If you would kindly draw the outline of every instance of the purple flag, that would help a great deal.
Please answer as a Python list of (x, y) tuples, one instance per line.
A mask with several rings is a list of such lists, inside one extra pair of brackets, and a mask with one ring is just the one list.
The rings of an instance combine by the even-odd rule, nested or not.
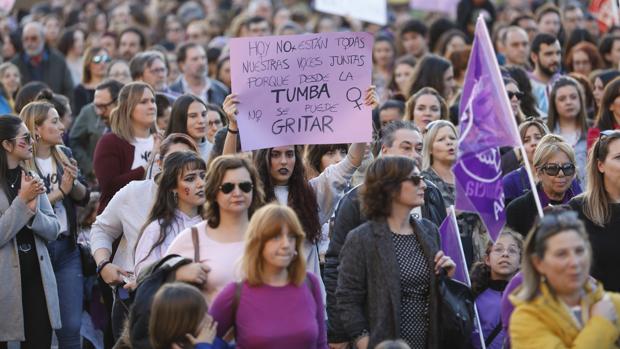
[(456, 189), (456, 209), (478, 213), (485, 224), (493, 240), (495, 240), (505, 223), (503, 189), (501, 181), (501, 158), (498, 147), (505, 146), (517, 147), (521, 145), (519, 134), (495, 57), (495, 53), (489, 37), (485, 22), (481, 16), (477, 21), (474, 40), (466, 74), (460, 105), (461, 116), (459, 121), (460, 133), (457, 161), (453, 169)]
[(448, 214), (440, 226), (439, 231), (441, 238), (441, 248), (444, 254), (452, 258), (456, 265), (456, 270), (453, 279), (457, 280), (469, 286), (470, 285), (469, 274), (465, 259), (464, 253), (462, 248), (459, 231), (453, 207), (451, 206), (448, 210)]

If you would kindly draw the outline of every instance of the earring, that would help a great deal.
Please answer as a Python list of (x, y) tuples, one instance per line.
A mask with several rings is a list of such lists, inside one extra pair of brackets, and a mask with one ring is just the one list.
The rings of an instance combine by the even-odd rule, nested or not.
[(35, 134), (35, 141), (37, 141), (38, 142), (40, 138), (41, 137), (37, 134)]
[(178, 204), (178, 192), (173, 192), (173, 200), (175, 204)]

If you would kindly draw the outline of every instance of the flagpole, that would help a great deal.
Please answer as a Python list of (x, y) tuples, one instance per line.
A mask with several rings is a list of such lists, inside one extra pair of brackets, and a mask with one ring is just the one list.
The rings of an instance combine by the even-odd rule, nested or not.
[[(538, 213), (541, 219), (544, 215), (539, 197), (536, 188), (529, 162), (523, 143), (520, 137), (518, 137), (519, 143), (519, 147), (521, 151), (524, 163), (524, 166), (526, 170), (536, 205)], [(519, 135), (518, 127), (514, 115), (510, 115), (509, 119), (513, 129), (514, 134)], [(501, 95), (503, 95), (505, 105), (511, 106), (506, 92), (505, 87), (502, 83), (501, 86), (496, 86), (502, 91)], [(491, 68), (496, 71), (497, 76), (502, 76), (496, 60), (491, 64)], [(495, 50), (488, 35), (483, 35), (488, 41), (488, 45), (495, 56)], [(482, 14), (478, 16), (477, 22), (481, 22), (486, 31), (486, 25)]]
[[(462, 266), (467, 268), (467, 264), (465, 259), (457, 221), (456, 218), (456, 213), (453, 205), (448, 207), (448, 215), (450, 218), (454, 227), (454, 231), (455, 231), (457, 235), (456, 240), (459, 246)], [(483, 334), (476, 303), (475, 304), (475, 300), (473, 306), (476, 324), (480, 338), (481, 348), (486, 349), (484, 338), (484, 334)], [(465, 272), (467, 285), (471, 288), (471, 282), (468, 269), (466, 273)]]

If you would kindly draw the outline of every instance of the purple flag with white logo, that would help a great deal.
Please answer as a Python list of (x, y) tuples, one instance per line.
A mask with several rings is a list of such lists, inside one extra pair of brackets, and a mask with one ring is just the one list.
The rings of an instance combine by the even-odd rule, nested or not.
[(460, 117), (459, 122), (460, 132), (457, 161), (453, 168), (456, 190), (456, 209), (478, 213), (485, 224), (493, 240), (497, 238), (505, 223), (504, 200), (501, 178), (501, 158), (499, 147), (505, 146), (518, 147), (521, 143), (514, 118), (484, 20), (478, 17), (473, 45), (468, 65), (460, 105)]
[(439, 228), (439, 232), (441, 237), (441, 248), (445, 255), (449, 256), (456, 263), (456, 270), (453, 279), (457, 280), (469, 286), (470, 285), (469, 274), (460, 238), (460, 235), (453, 207), (451, 206), (448, 210), (448, 214)]

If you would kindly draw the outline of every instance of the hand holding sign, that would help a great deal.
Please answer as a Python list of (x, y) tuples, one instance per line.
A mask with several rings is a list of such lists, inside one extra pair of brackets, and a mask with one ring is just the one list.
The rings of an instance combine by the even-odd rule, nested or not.
[(238, 113), (237, 106), (239, 102), (236, 94), (229, 94), (225, 99), (223, 103), (223, 109), (227, 117), (229, 124), (234, 126), (236, 129), (237, 123), (237, 119), (236, 117)]

